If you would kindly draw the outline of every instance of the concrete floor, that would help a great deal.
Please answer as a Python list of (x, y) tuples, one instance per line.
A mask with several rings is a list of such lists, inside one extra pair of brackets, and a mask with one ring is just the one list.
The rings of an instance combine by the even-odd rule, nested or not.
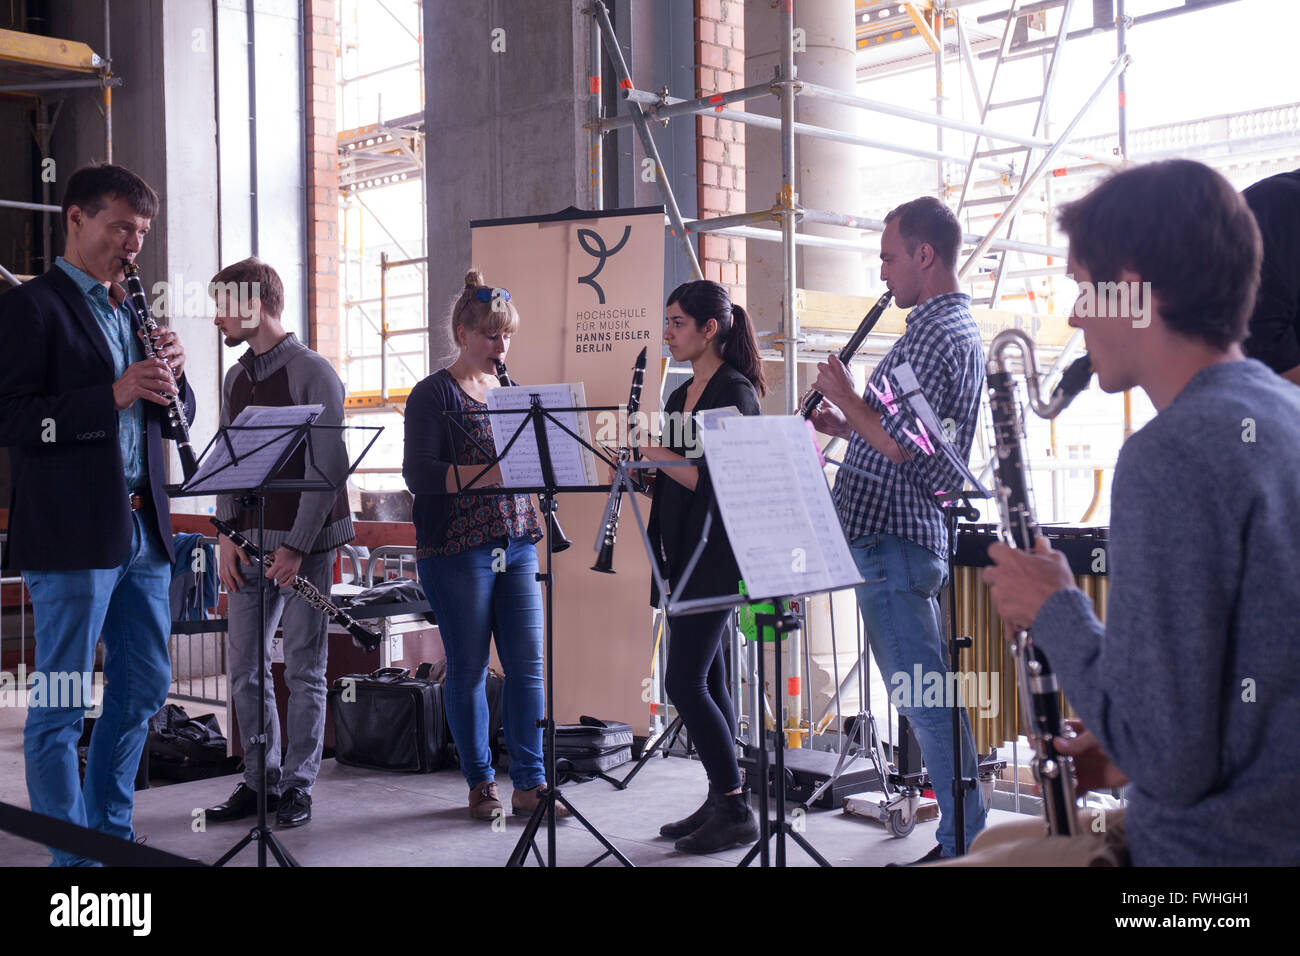
[[(302, 828), (277, 832), (278, 839), (301, 864), (312, 866), (499, 866), (505, 863), (521, 833), (524, 818), (508, 817), (502, 830), (468, 817), (464, 779), (454, 770), (422, 775), (404, 775), (360, 770), (325, 760), (313, 795), (313, 821)], [(747, 851), (743, 847), (704, 858), (679, 854), (656, 832), (662, 823), (685, 816), (697, 807), (707, 789), (702, 765), (689, 759), (654, 757), (624, 792), (600, 780), (564, 787), (563, 794), (637, 866), (733, 866)], [(136, 794), (135, 825), (138, 834), (148, 835), (148, 845), (212, 863), (248, 831), (251, 823), (209, 824), (203, 832), (194, 832), (197, 810), (222, 802), (241, 778), (231, 776), (151, 788)], [(839, 811), (815, 810), (807, 813), (805, 838), (835, 866), (874, 866), (917, 859), (934, 846), (936, 823), (922, 823), (905, 839), (894, 838), (878, 823)], [(0, 800), (26, 808), (21, 731), (26, 712), (18, 708), (0, 708)], [(600, 844), (573, 820), (557, 827), (558, 860), (561, 865), (582, 866), (601, 852)], [(50, 858), (44, 847), (0, 832), (0, 866), (44, 866)], [(788, 865), (815, 865), (792, 841), (787, 848)], [(231, 865), (255, 865), (256, 849), (244, 849)], [(990, 811), (990, 823), (1018, 818), (1007, 811)], [(503, 802), (509, 807), (509, 780), (499, 771)], [(545, 827), (537, 844), (545, 856)], [(191, 713), (206, 712), (201, 705), (190, 704)], [(608, 857), (600, 865), (618, 865)]]

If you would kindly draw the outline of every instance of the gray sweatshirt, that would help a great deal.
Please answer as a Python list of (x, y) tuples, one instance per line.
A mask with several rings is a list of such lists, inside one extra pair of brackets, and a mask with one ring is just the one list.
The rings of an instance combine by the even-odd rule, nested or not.
[[(325, 425), (343, 425), (345, 392), (342, 382), (328, 361), (289, 333), (276, 346), (258, 356), (249, 348), (225, 376), (220, 426), (225, 427), (247, 405), (279, 406), (320, 404), (325, 407), (315, 423)], [(268, 552), (284, 544), (305, 553), (321, 553), (349, 542), (354, 536), (345, 488), (335, 493), (271, 493), (266, 496), (266, 529), (264, 542), (258, 542), (256, 510), (238, 510), (231, 495), (217, 496), (216, 516), (241, 528), (248, 537)], [(312, 464), (297, 460), (303, 449), (281, 471), (280, 476), (324, 478), (338, 485), (346, 475), (349, 461), (341, 430), (331, 429), (311, 433)]]
[(1300, 390), (1253, 359), (1205, 367), (1152, 422), (1130, 437), (1121, 450), (1113, 482), (1109, 558), (1110, 592), (1103, 626), (1079, 589), (1060, 590), (1044, 603), (1033, 624), (1034, 641), (1047, 655), (1073, 708), (1131, 782), (1125, 827), (1135, 865), (1217, 865), (1300, 864), (1300, 659), (1296, 644), (1300, 636)]

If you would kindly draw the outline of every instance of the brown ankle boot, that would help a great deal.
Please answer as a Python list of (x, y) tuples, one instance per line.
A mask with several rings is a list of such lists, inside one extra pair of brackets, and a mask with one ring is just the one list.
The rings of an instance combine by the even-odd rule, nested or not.
[(476, 819), (493, 820), (503, 808), (495, 781), (486, 781), (473, 787), (469, 793), (469, 810), (472, 817)]
[[(531, 789), (525, 790), (514, 790), (512, 796), (512, 810), (517, 815), (530, 816), (544, 796), (546, 791), (545, 783)], [(555, 813), (557, 820), (570, 816), (569, 810), (561, 803), (557, 802), (555, 806)]]

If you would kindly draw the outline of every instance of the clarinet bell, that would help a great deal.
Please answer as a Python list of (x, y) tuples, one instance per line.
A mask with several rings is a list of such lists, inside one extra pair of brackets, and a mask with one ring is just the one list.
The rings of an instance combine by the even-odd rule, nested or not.
[(610, 574), (615, 573), (612, 565), (614, 546), (607, 538), (600, 548), (595, 564), (591, 566), (591, 570)]
[(382, 642), (381, 636), (359, 623), (355, 623), (347, 628), (355, 645), (360, 649), (368, 653), (376, 652)]

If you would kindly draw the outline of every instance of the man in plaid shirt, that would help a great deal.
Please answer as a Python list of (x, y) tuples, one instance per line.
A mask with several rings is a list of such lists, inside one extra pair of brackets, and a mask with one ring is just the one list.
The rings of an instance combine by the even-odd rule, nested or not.
[[(864, 583), (856, 592), (876, 665), (917, 736), (941, 811), (937, 845), (923, 860), (956, 856), (954, 820), (952, 714), (945, 694), (936, 706), (913, 684), (918, 666), (926, 686), (950, 687), (937, 596), (947, 580), (948, 534), (936, 493), (960, 491), (963, 478), (938, 450), (926, 451), (903, 430), (912, 426), (895, 399), (901, 391), (892, 374), (901, 363), (910, 365), (949, 442), (965, 460), (969, 458), (984, 381), (984, 352), (955, 270), (962, 232), (953, 213), (934, 197), (920, 197), (889, 212), (881, 242), (881, 275), (900, 307), (910, 308), (906, 330), (874, 370), (867, 391), (859, 396), (847, 368), (834, 356), (820, 366), (815, 386), (826, 398), (811, 418), (819, 431), (848, 440), (845, 465), (880, 478), (877, 482), (845, 469), (837, 475), (832, 493)], [(978, 787), (965, 793), (966, 844), (985, 826), (986, 810)], [(960, 709), (964, 778), (976, 777), (976, 752), (965, 707)]]

